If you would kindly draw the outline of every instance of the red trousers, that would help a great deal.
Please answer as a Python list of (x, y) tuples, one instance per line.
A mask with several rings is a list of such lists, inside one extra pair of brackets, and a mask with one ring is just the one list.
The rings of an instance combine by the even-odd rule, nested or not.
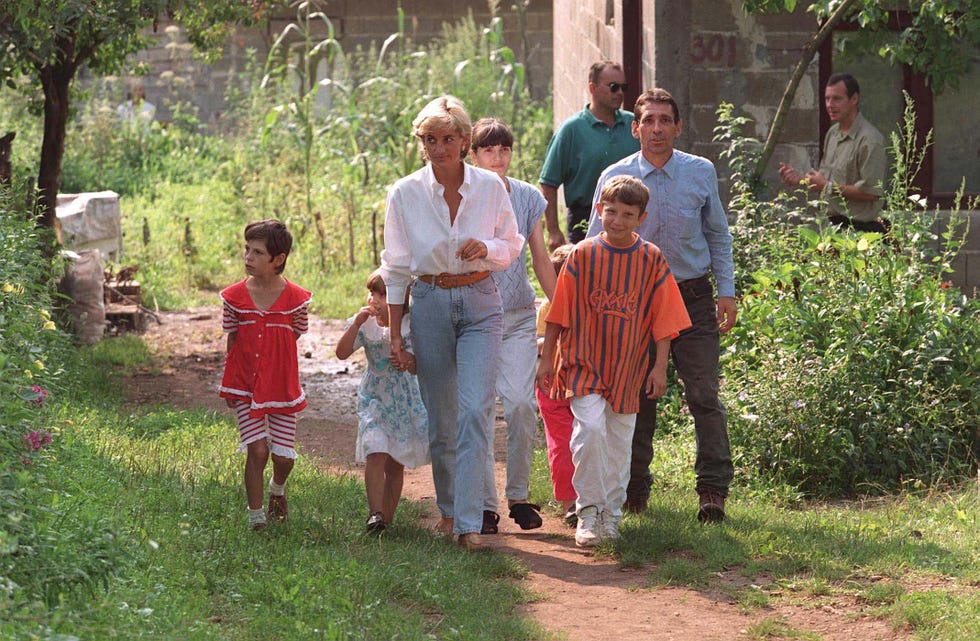
[(539, 410), (543, 420), (548, 452), (548, 459), (555, 499), (559, 501), (573, 501), (577, 496), (572, 484), (572, 478), (574, 471), (570, 447), (570, 442), (573, 424), (573, 417), (568, 400), (553, 400), (536, 387), (536, 394)]

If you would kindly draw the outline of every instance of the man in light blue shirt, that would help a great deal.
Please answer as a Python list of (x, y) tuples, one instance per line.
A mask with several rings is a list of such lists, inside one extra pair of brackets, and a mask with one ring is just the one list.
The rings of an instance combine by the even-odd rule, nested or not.
[[(725, 408), (719, 400), (719, 366), (720, 334), (729, 331), (735, 324), (734, 266), (728, 222), (719, 197), (716, 170), (709, 160), (674, 149), (673, 142), (683, 129), (677, 104), (667, 91), (653, 88), (640, 96), (635, 104), (632, 134), (640, 141), (640, 151), (608, 167), (599, 177), (593, 204), (598, 198), (605, 181), (623, 174), (640, 178), (650, 191), (648, 215), (636, 232), (661, 249), (681, 290), (693, 327), (682, 332), (671, 344), (671, 359), (684, 385), (685, 397), (695, 423), (697, 450), (695, 465), (700, 521), (722, 521), (725, 517), (724, 506), (733, 474)], [(642, 395), (632, 446), (631, 476), (627, 492), (627, 510), (638, 512), (645, 510), (652, 482), (649, 468), (652, 458), (652, 440), (656, 418), (656, 401)], [(593, 209), (587, 236), (601, 232), (601, 221)], [(718, 296), (716, 305), (710, 274), (714, 276)]]

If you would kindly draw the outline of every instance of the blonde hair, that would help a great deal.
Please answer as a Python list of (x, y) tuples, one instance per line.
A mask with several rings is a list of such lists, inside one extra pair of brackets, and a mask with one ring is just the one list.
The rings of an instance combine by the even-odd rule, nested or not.
[(461, 151), (461, 160), (466, 157), (469, 150), (469, 141), (471, 137), (472, 126), (470, 117), (463, 104), (459, 99), (451, 95), (444, 95), (431, 101), (421, 110), (412, 123), (413, 128), (412, 132), (419, 140), (420, 149), (423, 159), (428, 160), (422, 140), (425, 135), (437, 128), (450, 128), (455, 130), (466, 142)]
[(601, 190), (600, 199), (602, 203), (617, 201), (630, 206), (637, 206), (641, 213), (645, 211), (649, 198), (649, 190), (638, 178), (626, 175), (618, 175), (605, 182)]

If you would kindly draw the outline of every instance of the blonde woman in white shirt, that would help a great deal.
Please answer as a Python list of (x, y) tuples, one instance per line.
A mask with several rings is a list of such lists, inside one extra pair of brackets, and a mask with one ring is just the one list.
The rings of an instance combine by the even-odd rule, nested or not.
[(460, 546), (479, 550), (484, 494), (483, 470), (493, 439), (495, 384), (503, 321), (502, 300), (490, 272), (506, 269), (522, 249), (523, 243), (506, 189), (498, 175), (463, 163), (470, 146), (471, 121), (462, 103), (453, 96), (443, 96), (428, 103), (413, 121), (413, 134), (418, 138), (425, 166), (395, 183), (388, 191), (381, 270), (388, 292), (392, 358), (402, 367), (409, 362), (399, 330), (404, 307), (389, 301), (405, 300), (405, 290), (412, 283), (410, 303), (413, 322), (411, 328), (419, 385), (428, 415), (430, 448), (437, 503), (442, 517), (437, 529), (446, 534), (456, 533)]

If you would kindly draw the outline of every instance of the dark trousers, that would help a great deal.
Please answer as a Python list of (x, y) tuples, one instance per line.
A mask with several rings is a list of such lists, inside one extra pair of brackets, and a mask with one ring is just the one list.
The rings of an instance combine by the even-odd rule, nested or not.
[[(695, 470), (697, 490), (714, 489), (726, 496), (733, 476), (733, 468), (727, 426), (727, 414), (719, 398), (719, 363), (720, 345), (716, 305), (710, 280), (704, 277), (683, 282), (679, 285), (692, 325), (671, 342), (670, 350), (672, 362), (684, 386), (685, 398), (695, 424), (696, 450)], [(653, 455), (652, 439), (656, 426), (657, 401), (647, 397), (641, 389), (640, 402), (632, 444), (631, 471), (627, 493), (629, 497), (648, 497), (652, 482), (650, 467)], [(652, 367), (655, 354), (655, 345), (650, 343), (650, 366)]]
[(567, 239), (569, 243), (576, 243), (584, 239), (587, 231), (592, 209), (592, 205), (586, 205), (582, 206), (576, 205), (569, 205), (566, 218), (567, 228)]
[(891, 224), (889, 220), (879, 217), (872, 221), (858, 221), (842, 215), (830, 215), (828, 218), (830, 222), (836, 225), (842, 229), (852, 228), (857, 231), (862, 232), (877, 232), (883, 234), (888, 234), (891, 228)]

